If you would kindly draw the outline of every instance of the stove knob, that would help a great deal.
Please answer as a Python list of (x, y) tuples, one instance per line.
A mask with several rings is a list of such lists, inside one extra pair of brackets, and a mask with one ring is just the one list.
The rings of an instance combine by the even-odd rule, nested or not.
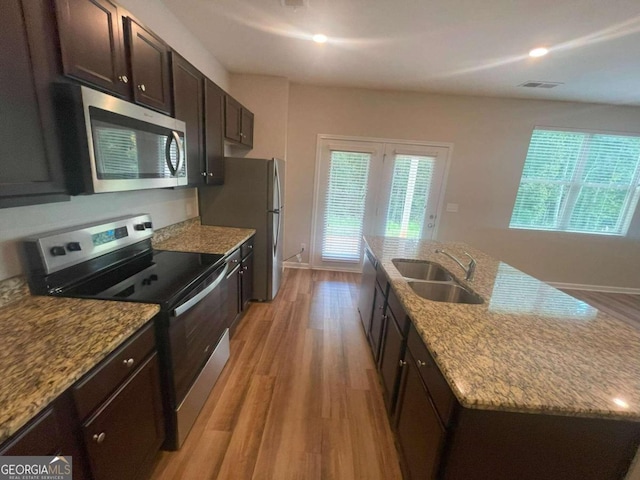
[(141, 224), (135, 224), (134, 226), (134, 230), (139, 231), (143, 231), (145, 230), (145, 226), (144, 223), (139, 223)]
[(144, 222), (144, 227), (147, 229), (152, 229), (152, 222)]
[(142, 280), (142, 285), (150, 285), (151, 281), (147, 278), (146, 278)]
[(151, 276), (150, 274), (149, 280), (152, 281), (157, 281), (158, 279), (158, 275), (156, 274), (152, 274)]
[(62, 246), (55, 246), (50, 249), (50, 253), (54, 256), (57, 256), (66, 255), (66, 251), (64, 247)]
[(81, 246), (79, 242), (69, 242), (66, 247), (68, 251), (72, 252), (73, 251), (80, 251), (82, 250)]

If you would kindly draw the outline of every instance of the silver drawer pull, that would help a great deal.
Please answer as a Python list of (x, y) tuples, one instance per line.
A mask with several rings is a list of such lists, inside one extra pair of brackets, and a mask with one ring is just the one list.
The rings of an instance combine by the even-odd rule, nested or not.
[(106, 433), (102, 432), (98, 434), (94, 434), (93, 437), (92, 437), (95, 442), (99, 444), (103, 443), (106, 437)]
[(404, 367), (406, 365), (406, 361), (402, 360), (399, 361), (399, 366), (402, 367)]
[(143, 92), (147, 91), (146, 90), (146, 86), (144, 84), (140, 84), (139, 86), (138, 84), (138, 89)]
[(123, 75), (118, 77), (119, 81), (121, 81), (121, 82), (126, 84), (127, 82), (128, 84), (128, 77), (125, 75)]
[(131, 367), (134, 363), (134, 359), (132, 358), (127, 359), (123, 360), (123, 364), (128, 367)]
[(427, 365), (426, 362), (419, 360), (417, 360), (416, 362), (418, 366), (418, 367), (422, 367)]

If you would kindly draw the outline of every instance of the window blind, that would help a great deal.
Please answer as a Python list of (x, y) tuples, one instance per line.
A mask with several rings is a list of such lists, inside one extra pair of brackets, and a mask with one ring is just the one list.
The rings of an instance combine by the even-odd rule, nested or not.
[(136, 178), (138, 175), (138, 165), (136, 144), (137, 140), (135, 132), (128, 130), (104, 127), (101, 126), (94, 129), (96, 160), (98, 167), (98, 177), (111, 179), (118, 178)]
[(535, 129), (532, 135), (510, 224), (510, 228), (519, 228), (619, 235), (625, 234), (638, 201), (640, 176), (640, 137), (611, 134)]
[(411, 155), (395, 155), (392, 185), (385, 226), (385, 235), (390, 236), (414, 239), (420, 238), (435, 164), (435, 160), (431, 157)]
[(359, 262), (364, 222), (365, 206), (368, 179), (371, 154), (366, 153), (339, 151), (331, 151), (325, 204), (322, 253), (322, 261)]

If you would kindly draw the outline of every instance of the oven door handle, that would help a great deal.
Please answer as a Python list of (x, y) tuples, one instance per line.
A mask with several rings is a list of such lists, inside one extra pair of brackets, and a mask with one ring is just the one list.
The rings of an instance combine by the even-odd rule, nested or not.
[(196, 295), (190, 299), (173, 310), (172, 315), (173, 317), (177, 317), (183, 314), (187, 311), (193, 307), (209, 294), (223, 281), (228, 270), (228, 264), (225, 264), (224, 268), (219, 275), (217, 279)]

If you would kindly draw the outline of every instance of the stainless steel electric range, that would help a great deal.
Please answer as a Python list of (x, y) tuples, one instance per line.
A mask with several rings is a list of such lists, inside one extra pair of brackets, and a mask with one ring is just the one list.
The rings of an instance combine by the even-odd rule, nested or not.
[(155, 319), (157, 344), (160, 358), (167, 433), (164, 449), (178, 449), (183, 443), (229, 356), (229, 333), (226, 324), (227, 286), (225, 282), (227, 267), (223, 255), (154, 250), (151, 244), (153, 226), (150, 215), (144, 214), (118, 218), (43, 234), (25, 239), (23, 244), (30, 288), (34, 294), (159, 304), (161, 311)]

